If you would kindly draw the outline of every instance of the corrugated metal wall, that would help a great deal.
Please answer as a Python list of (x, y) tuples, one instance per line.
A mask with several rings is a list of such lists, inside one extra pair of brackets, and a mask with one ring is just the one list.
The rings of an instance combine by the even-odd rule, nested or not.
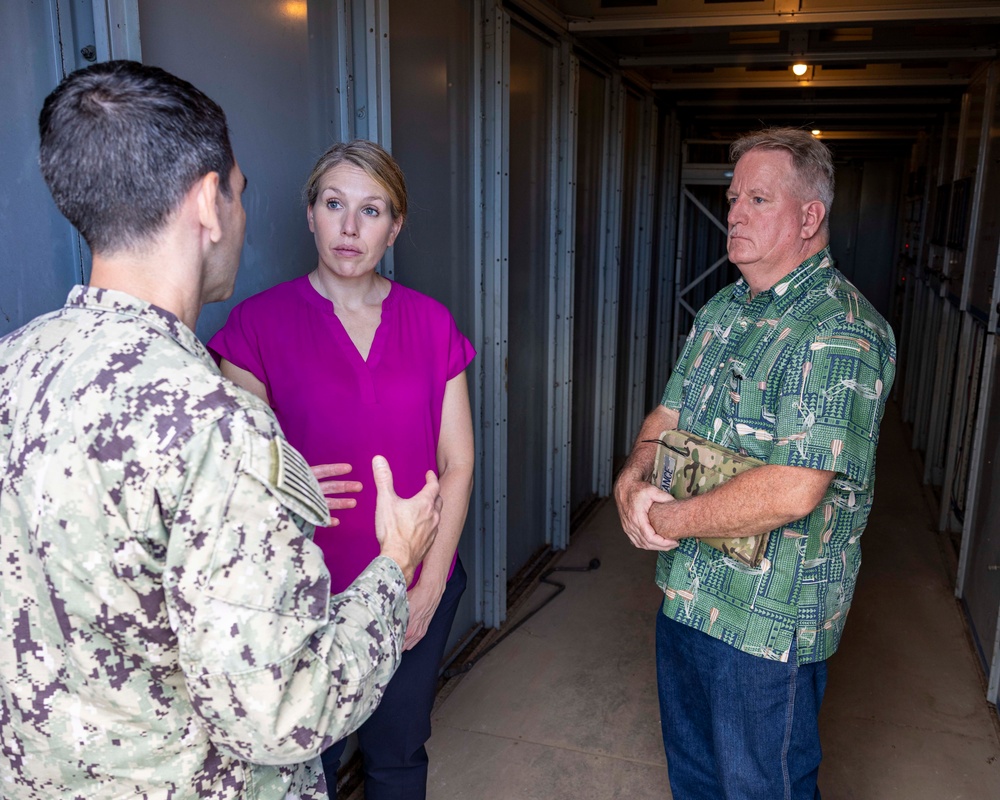
[(1000, 279), (1000, 213), (992, 199), (1000, 189), (1000, 111), (998, 107), (999, 61), (982, 70), (964, 97), (960, 116), (913, 149), (903, 211), (905, 267), (904, 324), (900, 339), (901, 364), (904, 368), (901, 403), (904, 419), (913, 426), (913, 446), (924, 455), (924, 480), (940, 493), (939, 529), (953, 534), (960, 546), (956, 593), (965, 605), (979, 652), (989, 676), (987, 697), (996, 704), (1000, 685), (1000, 517), (997, 459), (1000, 455), (1000, 397), (997, 392), (998, 368), (996, 338)]

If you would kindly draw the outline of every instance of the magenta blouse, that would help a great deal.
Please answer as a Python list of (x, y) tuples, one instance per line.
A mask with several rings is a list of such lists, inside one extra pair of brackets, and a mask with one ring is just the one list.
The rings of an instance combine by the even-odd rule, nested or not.
[(385, 455), (392, 470), (396, 494), (409, 498), (423, 487), (426, 470), (437, 472), (436, 456), (446, 382), (460, 374), (475, 356), (475, 349), (457, 327), (449, 311), (437, 301), (394, 282), (382, 305), (382, 314), (367, 361), (362, 358), (327, 299), (318, 293), (304, 275), (248, 298), (233, 309), (224, 327), (208, 342), (210, 351), (256, 376), (267, 388), (268, 398), (285, 435), (311, 465), (350, 463), (354, 470), (339, 479), (361, 481), (364, 490), (342, 496), (356, 498), (357, 507), (333, 512), (341, 523), (335, 527), (316, 529), (315, 540), (324, 552), (335, 594), (345, 590), (379, 552), (374, 526), (376, 494), (371, 464), (374, 455)]

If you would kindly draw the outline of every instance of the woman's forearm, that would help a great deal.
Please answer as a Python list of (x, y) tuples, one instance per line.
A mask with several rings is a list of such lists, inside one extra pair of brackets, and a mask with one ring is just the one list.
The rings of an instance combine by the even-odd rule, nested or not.
[(443, 503), (437, 538), (424, 560), (420, 580), (425, 576), (442, 591), (464, 526), (472, 490), (475, 455), (470, 403), (465, 373), (460, 373), (446, 383), (442, 412), (442, 423), (437, 450), (437, 462), (441, 496)]
[(466, 520), (473, 482), (473, 465), (457, 464), (448, 467), (439, 475), (440, 491), (443, 503), (437, 537), (425, 557), (421, 571), (421, 581), (427, 578), (443, 587), (447, 580), (452, 561)]

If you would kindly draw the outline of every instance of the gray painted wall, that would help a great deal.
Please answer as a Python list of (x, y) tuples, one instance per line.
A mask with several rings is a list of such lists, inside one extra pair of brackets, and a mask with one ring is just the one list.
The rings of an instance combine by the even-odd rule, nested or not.
[(222, 106), (227, 115), (236, 157), (249, 181), (243, 201), (247, 214), (246, 238), (234, 296), (229, 302), (205, 306), (196, 333), (205, 340), (223, 324), (234, 303), (277, 283), (303, 274), (315, 267), (316, 255), (300, 193), (313, 162), (326, 146), (311, 109), (319, 105), (309, 71), (310, 47), (325, 46), (310, 36), (305, 15), (297, 16), (289, 12), (306, 6), (274, 0), (216, 0), (210, 4), (194, 0), (144, 0), (139, 5), (142, 61), (161, 67), (195, 84)]
[(0, 274), (0, 335), (7, 334), (39, 314), (62, 306), (71, 287), (85, 278), (77, 243), (79, 237), (54, 206), (38, 170), (38, 115), (45, 97), (63, 77), (54, 2), (0, 2), (0, 75), (6, 76), (0, 82), (0, 142)]

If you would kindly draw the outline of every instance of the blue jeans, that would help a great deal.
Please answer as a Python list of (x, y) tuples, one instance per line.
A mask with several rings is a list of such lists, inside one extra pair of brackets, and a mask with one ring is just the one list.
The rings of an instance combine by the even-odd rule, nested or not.
[[(391, 679), (379, 705), (369, 718), (357, 731), (365, 778), (365, 797), (369, 800), (421, 800), (425, 799), (428, 759), (425, 744), (431, 733), (430, 717), (436, 693), (440, 666), (457, 608), (467, 584), (467, 575), (459, 558), (426, 633), (414, 648), (404, 652), (399, 667)], [(335, 800), (339, 762), (348, 742), (344, 739), (334, 744), (321, 755), (330, 799)]]
[(826, 684), (826, 662), (796, 666), (794, 642), (787, 663), (752, 656), (698, 630), (668, 619), (658, 608), (656, 634), (657, 673), (662, 730), (673, 800), (820, 800), (817, 777), (821, 757), (818, 716)]

